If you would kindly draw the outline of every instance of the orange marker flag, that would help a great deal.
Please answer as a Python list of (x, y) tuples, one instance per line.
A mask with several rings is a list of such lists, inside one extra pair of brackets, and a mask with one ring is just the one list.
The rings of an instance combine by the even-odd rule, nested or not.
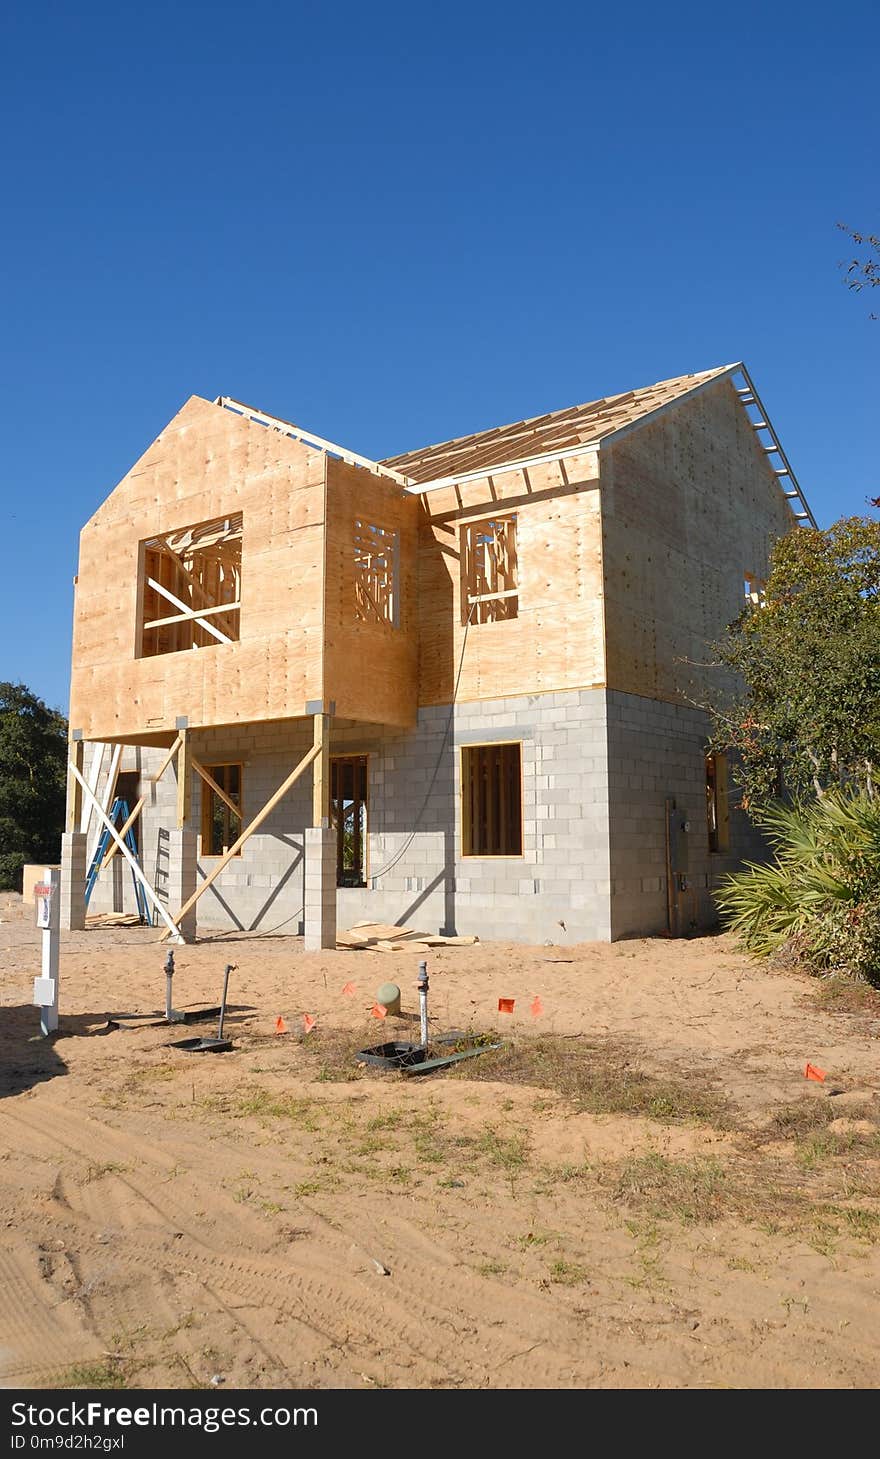
[(536, 1019), (543, 1014), (543, 1005), (539, 995), (536, 995), (530, 1007), (530, 1013), (532, 1017)]
[(302, 1021), (304, 1033), (307, 1034), (312, 1031), (315, 1026), (317, 1021), (316, 1017), (305, 1012), (302, 1016)]
[(341, 993), (346, 996), (354, 996), (356, 993), (356, 987), (350, 980), (341, 988)]
[(289, 1032), (288, 1026), (287, 1026), (283, 1017), (279, 1015), (276, 1019), (274, 1031), (276, 1035), (284, 1034)]
[(387, 1015), (387, 1011), (386, 1007), (378, 1003), (374, 1003), (370, 1011), (373, 1017), (379, 1019), (384, 1019)]
[(826, 1077), (827, 1072), (808, 1062), (807, 1061), (804, 1071), (804, 1077), (808, 1080), (812, 1080), (816, 1082), (824, 1082)]
[(513, 1014), (515, 1003), (515, 999), (509, 998), (499, 998), (498, 1003), (498, 1012), (506, 1014)]

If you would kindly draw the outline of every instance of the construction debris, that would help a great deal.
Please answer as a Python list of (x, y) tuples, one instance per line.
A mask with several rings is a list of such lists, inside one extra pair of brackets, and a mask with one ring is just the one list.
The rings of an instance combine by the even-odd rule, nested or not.
[(426, 953), (432, 949), (448, 946), (468, 946), (476, 944), (480, 939), (476, 936), (447, 936), (422, 932), (410, 928), (366, 921), (355, 924), (350, 930), (337, 932), (336, 947), (345, 950), (365, 950), (384, 953), (404, 951), (416, 953)]
[(90, 914), (86, 919), (86, 927), (134, 927), (143, 925), (142, 919), (138, 915), (121, 913), (100, 913), (98, 914)]

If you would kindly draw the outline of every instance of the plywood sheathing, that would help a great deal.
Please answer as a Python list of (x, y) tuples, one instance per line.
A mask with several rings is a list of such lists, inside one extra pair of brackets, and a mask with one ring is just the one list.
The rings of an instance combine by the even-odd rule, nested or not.
[(692, 698), (695, 681), (705, 684), (705, 673), (688, 666), (706, 664), (709, 647), (743, 608), (743, 574), (765, 577), (772, 542), (792, 529), (793, 521), (783, 490), (729, 380), (722, 380), (610, 445), (600, 453), (607, 669), (608, 688), (670, 701)]
[[(306, 702), (323, 696), (322, 631), (325, 455), (193, 396), (98, 510), (82, 532), (75, 608), (70, 721), (89, 739), (112, 739), (173, 731), (177, 716), (187, 716), (191, 727), (302, 715)], [(243, 515), (241, 642), (149, 658), (137, 658), (138, 558), (141, 543), (153, 536), (240, 511)]]
[[(502, 472), (457, 486), (444, 487), (418, 498), (421, 510), (419, 550), (419, 703), (449, 703), (458, 685), (458, 700), (463, 701), (595, 686), (604, 682), (603, 597), (600, 512), (597, 456), (592, 452), (560, 462), (543, 463), (523, 471)], [(517, 618), (467, 626), (463, 621), (460, 563), (460, 528), (463, 523), (503, 512), (517, 515), (518, 611)]]
[[(410, 725), (415, 722), (417, 702), (417, 544), (420, 509), (418, 500), (388, 478), (331, 457), (327, 461), (327, 495), (324, 699), (335, 704), (338, 717), (398, 726)], [(372, 523), (398, 534), (399, 603), (396, 623), (359, 621), (356, 615), (355, 568), (355, 520)]]

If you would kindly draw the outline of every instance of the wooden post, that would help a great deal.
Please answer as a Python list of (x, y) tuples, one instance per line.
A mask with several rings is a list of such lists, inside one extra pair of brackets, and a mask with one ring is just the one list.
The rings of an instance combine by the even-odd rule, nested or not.
[(182, 940), (179, 929), (170, 916), (130, 850), (121, 839), (119, 833), (72, 761), (69, 764), (70, 771), (79, 781), (89, 801), (97, 813), (99, 820), (106, 828), (117, 845), (121, 853), (131, 866), (136, 877), (167, 927), (169, 933)]
[(179, 829), (185, 827), (189, 821), (191, 805), (191, 790), (192, 768), (189, 742), (187, 729), (181, 729), (179, 733), (180, 742), (177, 755), (177, 825)]
[[(319, 752), (318, 747), (313, 745), (291, 773), (283, 782), (233, 844), (224, 854), (188, 900), (175, 914), (175, 920), (180, 921), (212, 884), (232, 858), (269, 815), (276, 805), (317, 756)], [(167, 931), (161, 940), (168, 936)]]
[(330, 760), (329, 756), (330, 740), (329, 730), (330, 717), (327, 713), (314, 714), (314, 746), (316, 753), (313, 765), (313, 826), (327, 828), (330, 824)]
[[(82, 815), (83, 800), (81, 787), (77, 779), (68, 773), (67, 790), (67, 832), (79, 832)], [(84, 757), (85, 741), (80, 738), (69, 742), (69, 757), (76, 765), (81, 775), (84, 771)]]

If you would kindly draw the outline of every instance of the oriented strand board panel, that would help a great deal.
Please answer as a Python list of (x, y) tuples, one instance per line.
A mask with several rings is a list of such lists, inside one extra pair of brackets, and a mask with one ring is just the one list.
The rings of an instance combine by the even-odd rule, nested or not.
[[(419, 552), (419, 600), (420, 634), (419, 701), (424, 704), (449, 704), (457, 691), (459, 702), (604, 684), (601, 531), (597, 455), (587, 454), (432, 491), (419, 498), (422, 512)], [(462, 524), (482, 517), (501, 516), (515, 512), (519, 610), (515, 618), (463, 626), (460, 554)]]
[[(173, 733), (176, 717), (187, 716), (191, 727), (302, 716), (306, 701), (323, 697), (323, 644), (325, 455), (198, 397), (192, 396), (82, 530), (74, 619), (70, 724), (94, 740)], [(232, 643), (137, 658), (139, 544), (154, 536), (239, 512), (243, 513), (240, 639)]]
[(722, 379), (603, 449), (601, 462), (607, 687), (663, 700), (704, 700), (708, 649), (744, 606), (744, 575), (765, 579), (771, 544), (794, 527), (793, 518), (769, 458), (751, 426), (730, 382)]
[[(334, 458), (327, 458), (326, 589), (325, 602), (325, 699), (335, 701), (337, 717), (407, 727), (415, 722), (417, 706), (418, 619), (416, 569), (419, 501), (389, 478)], [(356, 540), (364, 547), (371, 529), (380, 529), (380, 540), (389, 544), (383, 569), (391, 578), (388, 596), (370, 612), (371, 598), (359, 606), (356, 585)]]

